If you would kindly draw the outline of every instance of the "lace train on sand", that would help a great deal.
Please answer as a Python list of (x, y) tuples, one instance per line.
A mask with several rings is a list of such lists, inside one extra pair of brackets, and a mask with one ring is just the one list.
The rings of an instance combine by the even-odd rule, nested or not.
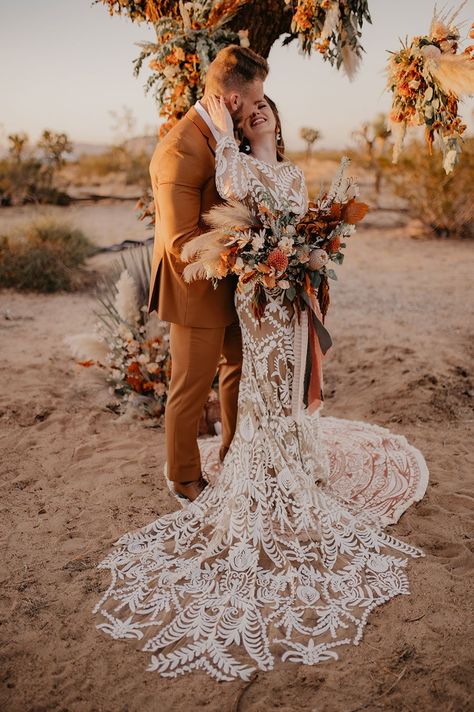
[(278, 655), (283, 661), (312, 664), (337, 657), (338, 646), (359, 642), (370, 610), (399, 594), (409, 593), (406, 572), (407, 557), (423, 556), (420, 550), (392, 537), (382, 528), (396, 521), (405, 509), (424, 495), (428, 474), (424, 458), (405, 438), (373, 425), (314, 414), (297, 422), (291, 417), (291, 394), (294, 360), (293, 346), (294, 314), (277, 289), (268, 295), (269, 303), (260, 327), (252, 316), (250, 295), (237, 295), (237, 305), (243, 336), (244, 359), (239, 398), (239, 414), (236, 435), (222, 467), (218, 465), (214, 438), (201, 443), (203, 467), (211, 483), (195, 501), (182, 510), (160, 517), (143, 528), (122, 535), (99, 567), (111, 571), (112, 581), (93, 611), (102, 617), (97, 627), (114, 638), (129, 638), (139, 640), (141, 650), (151, 653), (148, 669), (170, 677), (201, 669), (219, 680), (248, 679), (254, 670), (271, 670)]

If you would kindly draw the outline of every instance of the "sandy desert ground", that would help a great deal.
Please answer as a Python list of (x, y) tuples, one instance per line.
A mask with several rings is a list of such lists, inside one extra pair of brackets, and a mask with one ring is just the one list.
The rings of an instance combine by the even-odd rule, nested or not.
[[(472, 435), (474, 419), (474, 326), (472, 280), (474, 243), (409, 238), (403, 213), (375, 210), (348, 247), (346, 261), (332, 292), (333, 301), (327, 322), (335, 343), (326, 362), (326, 414), (376, 423), (403, 434), (426, 455), (431, 477), (427, 495), (391, 528), (394, 535), (423, 548), (427, 557), (409, 562), (412, 593), (382, 606), (371, 616), (361, 646), (343, 649), (340, 660), (310, 667), (279, 663), (273, 672), (259, 673), (252, 682), (217, 683), (202, 673), (175, 680), (144, 671), (149, 658), (136, 642), (114, 641), (95, 629), (91, 610), (108, 583), (108, 572), (94, 568), (120, 534), (140, 527), (177, 507), (163, 482), (164, 433), (140, 423), (123, 423), (108, 407), (111, 398), (98, 373), (75, 366), (62, 337), (91, 329), (95, 300), (91, 293), (44, 295), (0, 291), (0, 325), (2, 376), (0, 407), (2, 566), (0, 600), (1, 709), (7, 712), (162, 712), (198, 710), (209, 712), (349, 712), (385, 710), (396, 712), (467, 712), (472, 709), (473, 626), (472, 621), (474, 502)], [(65, 208), (63, 213), (103, 245), (143, 236), (143, 226), (135, 222), (131, 203)], [(27, 209), (3, 211), (10, 224), (29, 214)], [(91, 266), (101, 270), (114, 257), (104, 254), (91, 259)]]

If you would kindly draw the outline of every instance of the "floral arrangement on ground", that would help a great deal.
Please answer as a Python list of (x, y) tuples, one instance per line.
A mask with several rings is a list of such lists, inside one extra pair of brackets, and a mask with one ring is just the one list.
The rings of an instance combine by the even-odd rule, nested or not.
[(111, 393), (116, 397), (119, 412), (126, 417), (146, 417), (161, 421), (165, 408), (171, 370), (168, 325), (160, 320), (155, 312), (147, 314), (146, 275), (149, 271), (150, 251), (145, 247), (132, 250), (127, 260), (123, 259), (103, 281), (98, 297), (98, 308), (95, 313), (97, 318), (94, 332), (70, 336), (65, 339), (82, 367), (97, 367), (103, 371)]
[[(69, 336), (64, 339), (82, 368), (97, 368), (103, 373), (110, 392), (116, 399), (113, 406), (123, 420), (142, 420), (153, 427), (163, 425), (172, 367), (169, 344), (169, 325), (159, 319), (156, 310), (148, 314), (147, 306), (151, 268), (151, 250), (146, 244), (127, 251), (115, 265), (108, 276), (104, 277), (98, 296), (97, 318), (93, 332)], [(199, 435), (220, 433), (220, 407), (216, 388), (218, 383), (216, 378), (199, 422)]]

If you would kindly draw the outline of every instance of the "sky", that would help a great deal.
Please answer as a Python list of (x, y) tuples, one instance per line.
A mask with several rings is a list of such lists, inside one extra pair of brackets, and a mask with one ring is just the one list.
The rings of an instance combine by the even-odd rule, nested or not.
[[(135, 134), (154, 134), (159, 123), (158, 112), (153, 97), (144, 93), (146, 71), (137, 79), (133, 74), (132, 60), (139, 54), (136, 42), (154, 40), (153, 29), (144, 24), (133, 24), (127, 17), (110, 17), (106, 8), (89, 0), (0, 0), (0, 144), (5, 145), (7, 133), (26, 131), (34, 142), (45, 128), (66, 132), (74, 142), (111, 143), (116, 137), (112, 112), (121, 112), (125, 106), (132, 111), (136, 121)], [(341, 148), (350, 145), (352, 130), (390, 108), (390, 95), (385, 90), (384, 68), (388, 57), (387, 51), (399, 49), (399, 39), (425, 33), (429, 27), (434, 5), (433, 0), (370, 0), (373, 24), (364, 26), (362, 41), (366, 51), (361, 68), (353, 82), (315, 54), (310, 58), (300, 56), (295, 42), (283, 48), (280, 41), (275, 44), (269, 57), (270, 73), (265, 90), (277, 102), (283, 121), (284, 135), (288, 149), (295, 150), (304, 147), (298, 134), (302, 125), (317, 128), (322, 132), (321, 148)], [(471, 97), (462, 104), (461, 112), (471, 134), (474, 130), (474, 101)], [(466, 32), (474, 17), (474, 0), (468, 0), (461, 14)]]

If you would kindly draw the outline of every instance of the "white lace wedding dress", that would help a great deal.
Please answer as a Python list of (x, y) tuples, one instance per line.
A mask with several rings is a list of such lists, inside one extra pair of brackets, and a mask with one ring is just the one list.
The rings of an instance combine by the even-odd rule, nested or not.
[[(369, 612), (396, 595), (408, 593), (406, 558), (422, 556), (422, 552), (384, 532), (386, 525), (396, 522), (404, 510), (424, 495), (429, 475), (423, 455), (403, 438), (375, 425), (313, 414), (296, 420), (292, 416), (292, 386), (295, 362), (293, 309), (279, 290), (272, 290), (261, 325), (253, 318), (250, 294), (236, 294), (236, 303), (242, 330), (244, 355), (237, 430), (223, 466), (218, 464), (216, 439), (202, 440), (202, 466), (211, 483), (193, 504), (120, 537), (98, 568), (111, 570), (111, 583), (93, 610), (102, 620), (96, 627), (115, 638), (139, 640), (140, 649), (151, 653), (147, 669), (171, 677), (199, 669), (220, 680), (248, 679), (255, 670), (272, 670), (277, 659), (310, 665), (336, 658), (339, 646), (359, 643)], [(296, 211), (305, 212), (307, 201), (302, 171), (288, 161), (274, 166), (238, 153), (232, 141), (225, 139), (218, 142), (216, 182), (221, 195), (245, 201), (251, 207), (261, 200), (262, 191), (270, 190), (275, 200), (290, 198)]]

